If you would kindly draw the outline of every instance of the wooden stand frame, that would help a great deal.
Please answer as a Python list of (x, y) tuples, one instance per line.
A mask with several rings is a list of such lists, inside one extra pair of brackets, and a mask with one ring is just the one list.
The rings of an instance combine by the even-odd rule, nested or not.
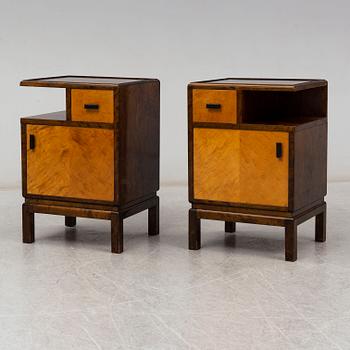
[(159, 235), (159, 197), (155, 196), (144, 201), (134, 204), (131, 206), (119, 209), (115, 208), (100, 208), (66, 206), (61, 203), (57, 203), (38, 200), (34, 202), (30, 200), (26, 200), (22, 207), (23, 237), (23, 243), (33, 243), (35, 239), (34, 214), (37, 213), (65, 216), (65, 225), (73, 228), (76, 224), (76, 217), (84, 217), (98, 219), (106, 219), (111, 221), (111, 251), (114, 253), (123, 253), (123, 219), (131, 216), (148, 209), (148, 236)]
[[(205, 205), (195, 206), (189, 210), (189, 250), (197, 250), (201, 248), (201, 232), (200, 219), (220, 220), (225, 221), (225, 232), (235, 232), (235, 223), (238, 222), (285, 227), (285, 261), (297, 261), (297, 226), (315, 216), (315, 242), (326, 242), (326, 202), (321, 204), (294, 216), (276, 216), (272, 212), (270, 215), (264, 214), (254, 214), (238, 212), (228, 212), (210, 209), (205, 209)], [(281, 215), (281, 213), (276, 214)]]
[(192, 206), (189, 212), (189, 249), (199, 249), (201, 245), (200, 219), (221, 220), (225, 222), (225, 232), (235, 232), (237, 222), (285, 227), (285, 257), (287, 261), (295, 261), (297, 257), (297, 225), (316, 216), (315, 240), (323, 243), (326, 239), (326, 204), (324, 200), (327, 193), (327, 154), (328, 84), (326, 80), (314, 79), (274, 79), (225, 78), (212, 80), (193, 82), (188, 85), (188, 165), (189, 201)]

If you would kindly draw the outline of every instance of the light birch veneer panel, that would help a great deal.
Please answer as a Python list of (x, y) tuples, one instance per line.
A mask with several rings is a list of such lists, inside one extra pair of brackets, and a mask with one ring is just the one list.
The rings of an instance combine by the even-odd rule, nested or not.
[(194, 199), (203, 199), (216, 201), (235, 202), (239, 202), (239, 134), (235, 133), (231, 130), (219, 129), (194, 128), (194, 157), (193, 161), (194, 169)]
[[(237, 98), (236, 91), (232, 90), (219, 90), (197, 89), (193, 89), (193, 122), (205, 122), (228, 123), (237, 123)], [(207, 104), (220, 104), (221, 108), (217, 109), (213, 109), (207, 108)]]
[[(253, 131), (241, 130), (240, 133), (240, 203), (288, 207), (288, 169), (289, 157), (288, 136), (288, 132)], [(282, 158), (276, 158), (276, 142), (282, 143)]]
[[(114, 131), (110, 129), (55, 126), (33, 125), (27, 125), (27, 194), (98, 200), (113, 201), (114, 197)], [(35, 135), (35, 147), (32, 151), (29, 147), (29, 134)]]
[[(288, 132), (274, 132), (216, 129), (194, 128), (194, 153), (193, 157), (194, 195), (195, 199), (236, 203), (276, 206), (288, 207), (288, 162), (289, 158), (288, 139)], [(276, 158), (276, 142), (282, 142), (282, 158)]]
[[(112, 123), (114, 119), (114, 90), (101, 90), (79, 89), (71, 89), (71, 117), (73, 121), (86, 121), (101, 122)], [(85, 103), (86, 105), (93, 104), (98, 105), (98, 109), (88, 109), (84, 108)]]

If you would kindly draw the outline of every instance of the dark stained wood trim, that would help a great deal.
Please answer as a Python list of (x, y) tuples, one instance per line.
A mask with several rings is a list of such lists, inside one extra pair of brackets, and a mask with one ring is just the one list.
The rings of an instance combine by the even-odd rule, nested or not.
[[(154, 192), (153, 194), (141, 198), (136, 201), (130, 202), (122, 206), (118, 206), (112, 203), (105, 204), (91, 203), (84, 203), (83, 207), (87, 209), (94, 209), (112, 211), (121, 211), (129, 209), (129, 208), (151, 199), (157, 195)], [(41, 204), (51, 206), (62, 206), (75, 207), (79, 208), (82, 207), (82, 204), (80, 200), (76, 202), (71, 201), (59, 200), (46, 199), (46, 197), (41, 199), (33, 198), (26, 198), (25, 203), (30, 205)]]
[(27, 193), (25, 197), (29, 199), (43, 199), (60, 201), (65, 202), (73, 202), (90, 203), (110, 205), (112, 205), (115, 203), (112, 201), (106, 201), (90, 199), (86, 199), (70, 197), (63, 197), (44, 195), (37, 195), (29, 193)]
[(326, 206), (326, 202), (323, 202), (321, 205), (314, 207), (302, 213), (295, 217), (295, 220), (298, 225), (321, 213), (325, 211), (327, 204)]
[(158, 196), (156, 196), (152, 198), (134, 205), (130, 207), (123, 209), (121, 209), (118, 211), (122, 214), (123, 218), (126, 218), (134, 215), (149, 208), (151, 208), (156, 207), (159, 199), (158, 200)]
[(295, 138), (295, 133), (290, 131), (289, 136), (289, 157), (288, 162), (289, 160), (288, 169), (288, 210), (291, 212), (295, 211), (294, 210), (294, 174), (295, 176), (294, 169), (295, 150), (294, 146)]
[(94, 209), (89, 209), (72, 207), (60, 206), (48, 206), (41, 204), (33, 204), (28, 206), (29, 210), (34, 213), (48, 214), (55, 215), (69, 216), (80, 217), (84, 217), (98, 219), (110, 219), (111, 212), (102, 210)]
[(121, 204), (120, 203), (120, 195), (121, 183), (120, 162), (120, 152), (121, 136), (120, 129), (119, 127), (115, 129), (114, 136), (114, 203), (117, 205)]
[(193, 109), (192, 94), (193, 89), (189, 84), (187, 89), (188, 101), (188, 191), (189, 201), (192, 202), (194, 201), (194, 186), (193, 165), (193, 118), (192, 114)]
[(285, 226), (286, 222), (293, 220), (288, 217), (256, 215), (257, 214), (240, 213), (215, 211), (196, 209), (197, 218), (202, 219), (239, 222), (265, 225), (280, 226)]
[(68, 88), (66, 90), (66, 119), (67, 121), (71, 121), (72, 120), (71, 113), (71, 90), (72, 89)]
[(197, 203), (192, 203), (192, 208), (198, 209), (217, 211), (237, 212), (242, 213), (249, 213), (259, 215), (272, 216), (291, 217), (295, 217), (311, 209), (319, 206), (323, 204), (323, 200), (312, 203), (305, 207), (293, 212), (287, 211), (274, 210), (270, 210), (258, 208), (247, 207), (235, 206), (237, 207), (232, 206), (230, 207), (226, 205), (209, 204)]
[(270, 206), (266, 205), (248, 204), (242, 203), (214, 201), (210, 200), (193, 199), (193, 200), (189, 201), (194, 204), (214, 205), (230, 207), (235, 207), (257, 209), (267, 210), (282, 211), (283, 212), (288, 211), (288, 207)]
[(26, 198), (27, 192), (27, 129), (25, 125), (21, 123), (21, 164), (22, 170), (21, 168), (22, 178), (22, 196)]
[(243, 102), (243, 95), (241, 90), (238, 90), (236, 94), (237, 94), (237, 123), (238, 125), (242, 124), (243, 120), (243, 108), (242, 110)]
[[(151, 78), (144, 78), (122, 77), (117, 77), (95, 76), (89, 76), (67, 75), (63, 75), (61, 76), (55, 76), (42, 78), (28, 79), (23, 80), (20, 82), (20, 86), (40, 87), (57, 88), (69, 88), (105, 90), (113, 89), (118, 86), (127, 85), (142, 84), (149, 81), (157, 81), (157, 79)], [(124, 79), (130, 81), (121, 82), (117, 84), (109, 83), (87, 83), (89, 82), (79, 83), (60, 82), (46, 81), (50, 79), (68, 78), (66, 77), (79, 78), (89, 78), (112, 79)]]
[[(300, 91), (304, 90), (323, 86), (327, 86), (328, 82), (326, 80), (318, 79), (288, 79), (290, 78), (282, 79), (260, 78), (226, 78), (222, 79), (218, 79), (201, 81), (191, 82), (190, 85), (195, 88), (217, 88), (222, 89), (229, 88), (233, 88), (237, 90), (248, 90), (271, 91)], [(229, 80), (232, 79), (247, 80), (247, 84), (241, 83), (236, 84), (232, 82), (226, 83), (215, 83), (215, 81), (225, 80)], [(306, 81), (305, 83), (301, 83), (294, 85), (278, 85), (278, 81), (285, 81), (283, 80), (300, 81)], [(248, 84), (252, 80), (271, 80), (272, 84)]]
[(26, 118), (21, 118), (21, 124), (25, 125), (27, 124), (55, 126), (75, 127), (92, 128), (111, 129), (115, 129), (113, 123), (95, 122), (73, 121), (69, 120), (65, 121), (60, 120), (38, 119), (31, 118), (24, 117)]

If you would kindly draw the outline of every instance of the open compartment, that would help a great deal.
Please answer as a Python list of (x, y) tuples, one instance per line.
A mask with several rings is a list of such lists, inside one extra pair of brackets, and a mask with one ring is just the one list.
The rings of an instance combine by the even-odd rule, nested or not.
[(239, 109), (240, 120), (242, 124), (261, 124), (284, 125), (298, 125), (311, 122), (327, 116), (327, 87), (324, 86), (315, 88), (297, 91), (279, 91), (243, 90), (240, 92)]

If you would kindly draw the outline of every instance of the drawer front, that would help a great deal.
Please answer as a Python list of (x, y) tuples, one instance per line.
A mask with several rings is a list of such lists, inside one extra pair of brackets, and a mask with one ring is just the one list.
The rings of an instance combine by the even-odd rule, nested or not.
[(26, 157), (26, 176), (27, 194), (54, 197), (65, 197), (89, 200), (114, 201), (114, 131), (110, 129), (58, 126), (36, 125), (27, 125), (26, 136), (27, 140)]
[(193, 110), (193, 121), (196, 122), (231, 123), (237, 123), (237, 95), (235, 90), (216, 90), (198, 89), (194, 89), (192, 98)]
[(78, 89), (71, 89), (71, 119), (74, 121), (102, 122), (111, 123), (114, 121), (114, 90), (100, 90)]
[(287, 132), (278, 132), (222, 129), (194, 128), (193, 145), (193, 173), (194, 199), (201, 200), (274, 207), (288, 207), (289, 158), (289, 136)]

